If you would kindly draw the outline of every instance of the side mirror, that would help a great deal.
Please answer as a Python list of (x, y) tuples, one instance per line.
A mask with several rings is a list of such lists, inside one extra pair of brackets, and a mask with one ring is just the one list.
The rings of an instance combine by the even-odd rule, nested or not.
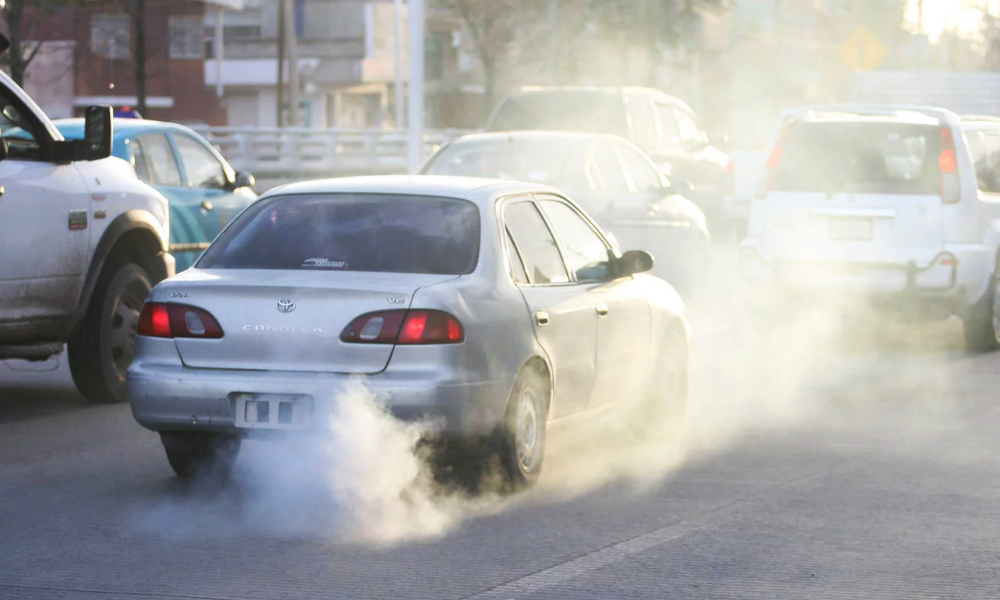
[(684, 196), (691, 194), (694, 190), (693, 184), (687, 180), (680, 179), (678, 180), (674, 180), (669, 187), (668, 191), (669, 193)]
[(731, 140), (730, 136), (727, 134), (719, 132), (708, 135), (708, 140), (711, 145), (718, 147), (723, 148), (728, 146)]
[(648, 252), (641, 250), (631, 250), (624, 253), (618, 262), (618, 271), (620, 276), (625, 276), (649, 271), (653, 268), (654, 262), (654, 257)]
[(233, 183), (233, 189), (246, 188), (253, 188), (256, 183), (255, 176), (249, 172), (243, 171), (236, 171)]
[(80, 159), (90, 161), (102, 159), (111, 156), (113, 135), (112, 110), (111, 106), (89, 106), (85, 112), (85, 131), (82, 150)]

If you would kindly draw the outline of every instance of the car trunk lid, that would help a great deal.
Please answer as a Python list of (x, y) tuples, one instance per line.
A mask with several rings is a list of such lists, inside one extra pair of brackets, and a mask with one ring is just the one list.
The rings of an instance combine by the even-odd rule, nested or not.
[(457, 277), (452, 275), (338, 272), (300, 272), (253, 270), (198, 271), (197, 276), (174, 284), (170, 289), (184, 295), (184, 303), (205, 309), (217, 319), (224, 333), (223, 338), (214, 340), (177, 338), (176, 346), (185, 365), (195, 368), (300, 371), (351, 373), (377, 373), (386, 367), (393, 349), (392, 344), (346, 344), (340, 341), (340, 334), (353, 319), (365, 313), (396, 308), (407, 309), (417, 289)]

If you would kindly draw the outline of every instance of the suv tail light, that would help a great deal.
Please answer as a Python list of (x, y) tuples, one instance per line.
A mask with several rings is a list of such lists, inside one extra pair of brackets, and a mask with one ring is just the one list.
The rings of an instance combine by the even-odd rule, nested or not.
[(193, 338), (216, 339), (223, 337), (223, 332), (217, 320), (208, 312), (199, 308), (181, 304), (148, 302), (144, 305), (138, 324), (138, 334), (151, 337), (172, 338)]
[(756, 192), (757, 199), (764, 199), (770, 191), (771, 183), (771, 178), (773, 170), (779, 166), (783, 155), (783, 142), (791, 127), (790, 122), (783, 127), (781, 132), (772, 148), (765, 164), (765, 171)]
[(408, 345), (431, 344), (451, 344), (464, 342), (464, 329), (459, 321), (453, 316), (442, 311), (418, 309), (420, 310), (392, 310), (367, 313), (355, 319), (345, 328), (340, 337), (341, 341), (347, 343), (393, 344)]
[(941, 177), (941, 195), (943, 203), (959, 203), (961, 196), (961, 189), (957, 166), (956, 148), (953, 134), (949, 126), (940, 128), (941, 150), (938, 161)]

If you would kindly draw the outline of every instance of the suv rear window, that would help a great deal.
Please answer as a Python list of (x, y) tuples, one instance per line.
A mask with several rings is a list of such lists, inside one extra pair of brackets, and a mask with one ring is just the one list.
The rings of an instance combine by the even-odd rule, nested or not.
[(491, 131), (537, 130), (572, 131), (592, 133), (611, 134), (628, 137), (627, 119), (623, 97), (619, 94), (602, 92), (553, 91), (549, 92), (534, 92), (508, 97), (493, 116), (487, 129)]
[(361, 194), (279, 196), (261, 201), (247, 209), (214, 242), (197, 264), (198, 269), (227, 269), (327, 270), (467, 275), (473, 271), (478, 261), (480, 232), (478, 207), (460, 199), (420, 196)]
[(907, 194), (919, 195), (939, 195), (941, 191), (941, 175), (938, 162), (941, 144), (940, 128), (936, 126), (903, 123), (825, 122), (794, 124), (783, 139), (780, 161), (772, 172), (770, 189), (774, 191), (797, 192)]

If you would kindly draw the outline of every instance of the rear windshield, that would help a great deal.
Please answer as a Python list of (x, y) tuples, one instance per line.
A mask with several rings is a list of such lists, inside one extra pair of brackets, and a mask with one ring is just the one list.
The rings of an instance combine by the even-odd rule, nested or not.
[(536, 130), (573, 131), (590, 133), (611, 134), (628, 137), (627, 123), (624, 102), (619, 94), (564, 91), (566, 92), (534, 92), (507, 98), (496, 111), (487, 129), (493, 131)]
[(553, 184), (562, 181), (574, 150), (573, 145), (563, 142), (513, 143), (498, 140), (493, 142), (459, 143), (448, 146), (441, 150), (424, 169), (424, 174), (437, 175), (452, 175), (508, 179)]
[(938, 158), (940, 154), (940, 131), (938, 126), (894, 123), (826, 122), (794, 124), (783, 139), (780, 161), (772, 173), (770, 190), (775, 191), (802, 192), (940, 195), (941, 177)]
[(473, 271), (478, 260), (480, 231), (478, 207), (460, 199), (419, 196), (361, 194), (280, 196), (260, 201), (241, 214), (215, 241), (197, 264), (198, 269), (225, 269), (323, 270), (467, 275)]

